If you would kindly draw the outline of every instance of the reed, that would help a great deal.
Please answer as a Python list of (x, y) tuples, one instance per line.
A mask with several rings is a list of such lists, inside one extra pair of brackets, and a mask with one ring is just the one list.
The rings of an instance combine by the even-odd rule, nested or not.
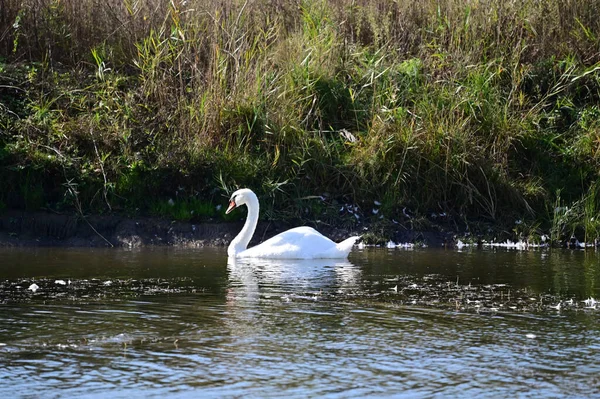
[[(371, 0), (238, 1), (24, 0), (0, 0), (0, 168), (12, 190), (0, 194), (0, 207), (73, 207), (66, 190), (76, 185), (78, 200), (88, 211), (136, 210), (164, 214), (166, 200), (184, 191), (187, 203), (219, 203), (223, 181), (230, 187), (250, 186), (267, 198), (264, 209), (272, 218), (318, 218), (347, 203), (358, 205), (361, 220), (392, 220), (409, 225), (407, 211), (426, 221), (433, 214), (445, 214), (458, 225), (472, 226), (475, 221), (510, 227), (519, 219), (532, 226), (556, 226), (555, 193), (561, 189), (560, 202), (586, 204), (581, 226), (588, 240), (597, 238), (598, 198), (595, 194), (600, 168), (599, 100), (600, 96), (600, 0), (543, 1), (427, 0), (423, 2)], [(370, 211), (374, 201), (381, 203), (377, 216)], [(297, 200), (322, 195), (324, 202)]]

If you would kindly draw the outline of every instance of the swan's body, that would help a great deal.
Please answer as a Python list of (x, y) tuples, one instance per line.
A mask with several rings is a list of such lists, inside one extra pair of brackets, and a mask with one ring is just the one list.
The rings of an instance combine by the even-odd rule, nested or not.
[(226, 213), (230, 212), (235, 208), (245, 204), (248, 208), (248, 215), (244, 226), (238, 235), (233, 239), (228, 248), (228, 256), (240, 258), (301, 259), (342, 259), (347, 257), (354, 244), (359, 237), (357, 236), (351, 237), (337, 244), (314, 229), (306, 226), (294, 228), (281, 233), (256, 246), (248, 249), (248, 244), (254, 234), (258, 220), (259, 210), (259, 203), (255, 193), (248, 189), (240, 189), (233, 193)]
[(343, 258), (347, 257), (354, 243), (358, 237), (352, 237), (339, 244), (324, 236), (311, 227), (304, 226), (294, 228), (281, 233), (273, 237), (254, 247), (233, 253), (230, 246), (228, 252), (229, 256), (259, 258), (284, 259), (314, 259)]

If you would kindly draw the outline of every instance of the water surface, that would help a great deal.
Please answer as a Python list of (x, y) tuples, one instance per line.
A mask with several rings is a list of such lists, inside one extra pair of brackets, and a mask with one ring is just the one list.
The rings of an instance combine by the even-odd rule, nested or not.
[[(369, 249), (352, 253), (348, 261), (279, 261), (229, 262), (223, 249), (186, 249), (153, 248), (133, 251), (86, 249), (0, 249), (0, 392), (10, 397), (205, 397), (535, 397), (591, 397), (600, 389), (600, 326), (594, 298), (600, 298), (600, 256), (591, 251), (470, 251)], [(32, 283), (39, 287), (34, 293), (29, 288)]]

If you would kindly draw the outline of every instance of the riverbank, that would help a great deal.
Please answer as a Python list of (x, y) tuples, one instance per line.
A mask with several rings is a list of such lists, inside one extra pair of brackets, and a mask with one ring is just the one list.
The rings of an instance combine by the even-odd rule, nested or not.
[(30, 212), (10, 211), (0, 216), (0, 246), (48, 246), (71, 247), (126, 247), (130, 248), (153, 245), (180, 245), (184, 246), (225, 245), (235, 231), (235, 224), (215, 223), (196, 224), (183, 222), (170, 222), (166, 219), (146, 217), (129, 218), (124, 216), (106, 215), (89, 216), (85, 218), (72, 214), (58, 214), (46, 212)]
[[(448, 231), (487, 235), (489, 229), (516, 240), (534, 241), (546, 233), (556, 246), (573, 236), (588, 243), (600, 238), (600, 24), (594, 5), (584, 2), (510, 2), (396, 1), (284, 0), (280, 2), (216, 1), (129, 2), (53, 1), (26, 2), (6, 0), (0, 24), (0, 148), (0, 213), (16, 209), (32, 213), (43, 209), (62, 214), (93, 215), (145, 215), (183, 222), (233, 221), (218, 206), (235, 188), (251, 187), (261, 199), (261, 220), (292, 224), (321, 221), (319, 226), (342, 226), (344, 231), (372, 227), (373, 236), (389, 239), (415, 231)], [(121, 239), (112, 232), (136, 222), (106, 222), (102, 219), (89, 225), (108, 223), (108, 241)], [(155, 232), (164, 241), (177, 242), (176, 236)]]
[[(155, 217), (130, 217), (118, 215), (95, 215), (84, 218), (73, 214), (60, 214), (45, 212), (8, 211), (0, 215), (0, 247), (34, 247), (38, 246), (73, 247), (115, 247), (134, 248), (148, 246), (179, 246), (183, 247), (226, 246), (241, 229), (244, 221), (226, 222), (193, 222), (171, 221), (167, 219)], [(400, 227), (392, 233), (390, 239), (395, 242), (430, 246), (455, 245), (456, 233), (441, 231), (416, 231)], [(338, 242), (352, 235), (360, 235), (374, 237), (369, 226), (363, 226), (359, 228), (347, 229), (319, 224), (311, 224), (323, 234)], [(254, 239), (250, 242), (253, 245), (293, 226), (282, 222), (268, 222), (259, 222)], [(384, 238), (378, 237), (380, 241)]]

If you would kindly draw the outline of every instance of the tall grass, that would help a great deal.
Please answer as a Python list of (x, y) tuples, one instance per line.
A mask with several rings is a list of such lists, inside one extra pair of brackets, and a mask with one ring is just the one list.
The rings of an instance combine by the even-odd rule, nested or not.
[[(373, 201), (379, 201), (384, 219), (407, 222), (406, 209), (420, 216), (445, 213), (458, 222), (483, 221), (505, 226), (522, 219), (551, 226), (557, 189), (566, 204), (587, 200), (585, 231), (598, 236), (590, 221), (598, 219), (597, 196), (590, 195), (600, 180), (600, 142), (597, 104), (600, 97), (600, 0), (541, 1), (427, 0), (422, 2), (373, 0), (237, 1), (147, 1), (1, 0), (0, 33), (0, 128), (0, 163), (15, 193), (31, 179), (47, 182), (42, 195), (48, 206), (70, 206), (64, 196), (65, 184), (76, 184), (83, 204), (92, 210), (133, 209), (152, 210), (150, 196), (166, 200), (183, 188), (189, 200), (220, 201), (220, 186), (251, 186), (268, 199), (265, 209), (272, 217), (304, 217), (320, 207), (296, 199), (320, 195), (331, 208), (348, 202), (360, 205), (368, 217)], [(27, 201), (22, 194), (7, 193), (0, 200), (13, 207)]]

